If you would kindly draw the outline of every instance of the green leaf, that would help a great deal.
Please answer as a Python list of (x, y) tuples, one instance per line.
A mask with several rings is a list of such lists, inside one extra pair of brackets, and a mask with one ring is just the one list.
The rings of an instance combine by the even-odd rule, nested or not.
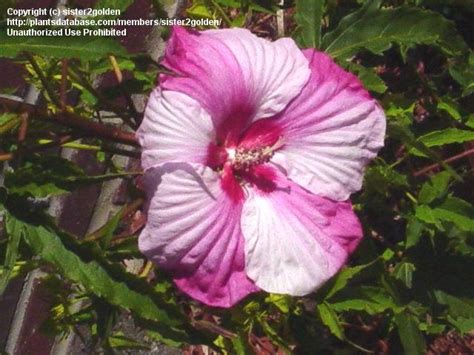
[[(134, 311), (143, 318), (152, 320), (156, 320), (174, 326), (179, 325), (180, 322), (172, 319), (164, 310), (158, 308), (152, 299), (129, 288), (126, 283), (115, 281), (101, 265), (97, 260), (93, 260), (83, 261), (80, 256), (68, 249), (58, 235), (42, 226), (34, 227), (24, 223), (22, 227), (25, 233), (27, 242), (37, 254), (45, 260), (53, 264), (68, 278), (73, 281), (81, 284), (95, 294), (106, 299), (112, 304)], [(66, 240), (70, 247), (78, 247), (77, 242), (63, 234), (61, 238)]]
[(445, 172), (441, 172), (431, 177), (429, 181), (425, 182), (422, 186), (418, 196), (418, 202), (421, 204), (428, 204), (437, 199), (442, 197), (446, 194), (448, 189), (448, 185), (451, 179), (450, 173)]
[(474, 128), (474, 114), (469, 114), (465, 122), (465, 125), (470, 128)]
[[(259, 1), (261, 2), (253, 1), (244, 1), (247, 3), (248, 9), (259, 12), (262, 12), (270, 14), (274, 14), (278, 9), (274, 2), (268, 1)], [(215, 0), (215, 2), (224, 6), (231, 8), (241, 8), (242, 0)]]
[(335, 295), (340, 291), (345, 288), (348, 283), (351, 279), (362, 271), (375, 263), (379, 259), (375, 259), (375, 260), (367, 264), (342, 269), (338, 274), (334, 277), (319, 291), (317, 295), (319, 300), (325, 300), (329, 299)]
[[(447, 144), (458, 143), (463, 143), (469, 141), (474, 141), (474, 131), (464, 130), (459, 129), (455, 128), (450, 128), (442, 130), (434, 131), (429, 133), (418, 138), (418, 141), (429, 147), (439, 146)], [(410, 153), (420, 156), (427, 156), (415, 148), (410, 149)]]
[(367, 68), (361, 65), (349, 62), (347, 66), (349, 70), (357, 75), (363, 84), (365, 88), (371, 91), (378, 93), (384, 93), (387, 89), (385, 82), (375, 73), (373, 68)]
[(450, 55), (459, 54), (466, 50), (467, 46), (457, 32), (453, 23), (437, 13), (420, 9), (403, 6), (398, 8), (365, 11), (358, 16), (351, 15), (351, 19), (343, 19), (337, 28), (323, 37), (322, 46), (331, 56), (341, 59), (349, 58), (362, 49), (366, 49), (376, 54), (380, 54), (391, 47), (393, 43), (406, 46), (411, 46), (417, 44), (428, 44), (437, 46)]
[(474, 207), (466, 201), (455, 197), (448, 197), (445, 201), (435, 208), (431, 208), (426, 205), (421, 205), (416, 208), (416, 217), (427, 223), (436, 225), (441, 231), (445, 230), (439, 222), (450, 222), (457, 226), (460, 230), (468, 232), (474, 232)]
[(30, 37), (21, 37), (7, 36), (6, 29), (0, 29), (0, 57), (14, 58), (19, 54), (24, 51), (39, 55), (43, 55), (48, 57), (67, 58), (75, 58), (87, 60), (96, 60), (101, 57), (111, 54), (118, 56), (127, 54), (117, 41), (111, 38), (101, 37)]
[(20, 118), (17, 114), (7, 113), (2, 113), (4, 114), (0, 114), (0, 135), (11, 132), (14, 129), (19, 126), (20, 122)]
[(455, 128), (449, 128), (443, 130), (433, 131), (419, 138), (419, 140), (429, 147), (438, 146), (446, 144), (457, 143), (461, 143), (474, 140), (474, 131), (463, 130)]
[(452, 63), (449, 67), (449, 72), (451, 75), (463, 88), (462, 96), (464, 97), (469, 95), (474, 92), (474, 53), (471, 51), (467, 60), (460, 63), (455, 63), (457, 62)]
[(117, 335), (109, 336), (108, 339), (108, 344), (111, 348), (118, 349), (132, 349), (151, 350), (149, 346), (143, 344), (143, 343), (127, 337), (121, 334), (115, 334)]
[[(97, 75), (105, 73), (113, 70), (109, 58), (105, 58), (103, 59), (91, 64), (90, 71), (93, 75)], [(136, 67), (135, 63), (132, 60), (124, 58), (116, 58), (117, 63), (119, 68), (123, 71), (134, 71)]]
[(333, 335), (337, 337), (338, 339), (343, 340), (345, 336), (342, 325), (341, 325), (337, 315), (328, 303), (325, 302), (317, 305), (317, 310), (321, 320), (323, 324), (327, 326)]
[(449, 114), (450, 117), (457, 121), (461, 121), (461, 115), (459, 111), (459, 106), (456, 102), (449, 98), (444, 97), (446, 98), (440, 98), (440, 102), (437, 105), (437, 109), (441, 111), (444, 111)]
[(114, 173), (101, 175), (91, 176), (86, 175), (84, 171), (76, 165), (70, 161), (56, 156), (43, 156), (39, 157), (30, 157), (30, 161), (25, 166), (5, 174), (5, 185), (8, 189), (10, 193), (14, 193), (20, 195), (31, 195), (35, 197), (42, 197), (58, 195), (75, 189), (84, 186), (92, 184), (99, 183), (116, 178), (120, 178), (137, 175), (137, 173)]
[(6, 232), (8, 239), (5, 256), (2, 269), (0, 275), (0, 296), (3, 294), (9, 282), (12, 275), (13, 269), (17, 259), (19, 243), (23, 236), (23, 232), (21, 229), (21, 225), (18, 224), (16, 219), (12, 218), (10, 214), (7, 211), (4, 215), (5, 221)]
[(440, 222), (436, 216), (435, 215), (433, 209), (426, 205), (420, 205), (416, 207), (415, 211), (415, 215), (419, 220), (429, 224), (434, 224), (440, 230), (444, 230)]
[(242, 331), (239, 331), (237, 336), (233, 337), (231, 340), (233, 348), (233, 349), (237, 355), (245, 355), (250, 353), (250, 350), (248, 344), (246, 340), (248, 336), (249, 335)]
[(41, 214), (33, 214), (24, 215), (25, 209), (22, 205), (22, 200), (17, 198), (11, 201), (7, 201), (6, 205), (15, 220), (15, 233), (22, 235), (35, 254), (45, 261), (55, 266), (62, 275), (73, 282), (81, 284), (85, 289), (112, 304), (134, 312), (139, 317), (145, 320), (153, 321), (155, 325), (155, 331), (159, 332), (165, 342), (176, 345), (176, 341), (191, 341), (184, 332), (186, 325), (181, 312), (158, 299), (159, 294), (155, 294), (146, 282), (130, 275), (121, 267), (109, 263), (93, 249), (80, 244), (71, 236), (58, 230)]
[(474, 300), (470, 299), (465, 299), (456, 297), (439, 290), (433, 291), (437, 302), (448, 307), (449, 314), (455, 318), (460, 317), (465, 317), (474, 318)]
[(282, 313), (288, 313), (289, 311), (290, 306), (291, 302), (291, 297), (287, 295), (277, 294), (270, 294), (265, 298), (265, 302), (271, 304), (275, 305)]
[(322, 49), (327, 48), (328, 44), (332, 43), (336, 39), (344, 35), (346, 31), (350, 30), (353, 25), (357, 23), (362, 19), (369, 16), (373, 13), (377, 11), (381, 4), (383, 0), (368, 0), (360, 9), (346, 16), (340, 20), (337, 26), (333, 31), (326, 33), (322, 39)]
[(472, 331), (474, 328), (474, 302), (472, 299), (457, 297), (451, 295), (439, 290), (433, 291), (437, 302), (447, 307), (448, 314), (447, 318), (449, 322), (455, 326), (461, 333), (466, 333)]
[(395, 266), (393, 273), (393, 276), (403, 282), (407, 288), (412, 288), (413, 273), (416, 269), (415, 265), (413, 263), (405, 262), (401, 262)]
[(391, 188), (397, 188), (401, 190), (406, 190), (407, 187), (409, 187), (407, 176), (401, 174), (387, 164), (383, 162), (382, 163), (369, 167), (366, 173), (364, 182), (365, 190), (368, 193), (375, 192), (379, 194), (384, 195), (388, 194)]
[(267, 321), (264, 317), (260, 317), (259, 322), (264, 332), (272, 341), (273, 342), (279, 345), (279, 347), (283, 348), (284, 349), (289, 353), (290, 350), (288, 345), (283, 338), (281, 338), (279, 334)]
[(187, 15), (191, 17), (201, 18), (205, 18), (214, 19), (214, 15), (210, 12), (208, 8), (204, 3), (196, 2), (195, 2), (188, 8), (186, 10)]
[(332, 299), (331, 304), (333, 309), (338, 312), (347, 311), (364, 311), (370, 314), (377, 314), (389, 309), (393, 310), (394, 312), (398, 312), (399, 308), (395, 303), (391, 295), (384, 289), (379, 287), (365, 286), (361, 286), (353, 289), (349, 289)]
[(389, 134), (392, 138), (398, 139), (408, 146), (410, 149), (414, 148), (436, 162), (454, 178), (458, 181), (462, 181), (462, 179), (450, 166), (440, 159), (438, 155), (428, 147), (424, 144), (416, 139), (413, 133), (407, 126), (402, 123), (398, 122), (391, 122), (389, 119), (387, 127)]
[(414, 316), (406, 312), (402, 312), (395, 315), (394, 320), (396, 324), (399, 335), (405, 354), (415, 355), (420, 354), (420, 355), (425, 354), (426, 343), (424, 338), (418, 327), (418, 322)]
[(115, 213), (113, 217), (108, 220), (105, 224), (96, 231), (95, 231), (90, 235), (86, 236), (86, 239), (90, 239), (92, 235), (94, 240), (100, 240), (101, 247), (104, 249), (108, 248), (111, 240), (113, 237), (114, 233), (117, 228), (127, 209), (127, 206), (123, 206), (119, 211)]
[(461, 230), (469, 232), (474, 232), (474, 210), (473, 206), (466, 201), (455, 197), (449, 197), (439, 206), (433, 209), (434, 216), (440, 220), (445, 221), (451, 222), (457, 226)]
[(101, 0), (97, 1), (94, 7), (94, 8), (99, 9), (103, 8), (107, 9), (107, 8), (120, 10), (121, 14), (132, 4), (134, 0)]
[(416, 245), (417, 245), (420, 240), (424, 228), (424, 224), (421, 222), (416, 218), (413, 217), (415, 216), (410, 216), (407, 223), (406, 230), (406, 238), (405, 249), (408, 249)]
[(461, 317), (455, 318), (452, 317), (448, 315), (447, 319), (451, 324), (457, 328), (457, 330), (463, 334), (469, 333), (473, 331), (474, 329), (474, 317), (470, 318)]
[(321, 24), (325, 0), (296, 0), (296, 12), (294, 18), (298, 26), (297, 31), (297, 38), (300, 45), (305, 48), (319, 48), (321, 40)]

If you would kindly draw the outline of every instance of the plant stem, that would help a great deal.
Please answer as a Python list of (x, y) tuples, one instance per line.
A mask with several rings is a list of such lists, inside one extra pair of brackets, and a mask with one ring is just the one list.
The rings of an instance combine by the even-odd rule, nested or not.
[(42, 70), (34, 58), (34, 56), (27, 52), (25, 52), (25, 55), (28, 60), (32, 66), (34, 70), (48, 94), (51, 100), (56, 106), (60, 107), (61, 105), (60, 101), (58, 99), (54, 90), (50, 84), (50, 82), (43, 73)]
[(69, 66), (68, 72), (71, 77), (80, 84), (95, 97), (96, 97), (98, 101), (100, 106), (113, 112), (119, 117), (128, 125), (133, 128), (136, 128), (136, 124), (131, 120), (129, 116), (126, 115), (122, 112), (124, 111), (122, 107), (119, 107), (114, 104), (109, 102), (84, 78), (80, 74), (76, 72)]
[(66, 111), (66, 102), (67, 98), (66, 95), (67, 91), (68, 65), (68, 60), (64, 57), (61, 61), (61, 74), (60, 95), (60, 106), (62, 111)]
[(27, 133), (29, 124), (29, 113), (25, 112), (20, 115), (20, 127), (18, 132), (17, 141), (17, 146), (18, 146), (16, 155), (18, 159), (17, 158), (17, 162), (20, 166), (22, 164), (23, 152), (24, 154), (25, 150), (24, 142), (26, 138)]
[(137, 128), (138, 126), (136, 123), (139, 119), (139, 115), (135, 108), (133, 101), (130, 96), (125, 89), (122, 83), (123, 83), (123, 75), (121, 70), (115, 57), (116, 56), (110, 55), (109, 58), (109, 62), (110, 60), (114, 73), (114, 74), (118, 83), (119, 90), (126, 101), (129, 109), (129, 115), (135, 119), (135, 123), (133, 126), (133, 128)]
[(220, 5), (215, 1), (214, 0), (210, 0), (210, 2), (214, 7), (220, 15), (228, 27), (232, 27), (232, 22)]
[(0, 107), (1, 107), (10, 112), (20, 113), (25, 112), (29, 113), (31, 119), (37, 119), (51, 123), (69, 127), (81, 131), (82, 134), (87, 137), (92, 137), (110, 140), (116, 142), (135, 146), (139, 146), (134, 134), (134, 133), (124, 131), (116, 127), (94, 122), (86, 118), (67, 112), (60, 112), (55, 114), (51, 114), (32, 105), (16, 101), (8, 98), (0, 97)]
[[(121, 219), (135, 212), (144, 203), (144, 199), (142, 198), (138, 198), (130, 203), (119, 212), (120, 214), (120, 219)], [(104, 225), (95, 231), (87, 235), (83, 238), (83, 241), (93, 241), (98, 239), (102, 237), (104, 231), (107, 227), (107, 223), (104, 224)]]
[(143, 269), (138, 276), (140, 278), (146, 278), (147, 276), (151, 270), (153, 266), (153, 263), (149, 261), (147, 261)]
[(36, 146), (23, 149), (20, 149), (21, 145), (19, 145), (19, 149), (14, 153), (9, 153), (0, 155), (0, 161), (4, 161), (11, 160), (15, 158), (21, 160), (24, 153), (35, 153), (40, 152), (52, 147), (56, 146), (61, 145), (73, 139), (73, 136), (67, 135), (55, 140), (51, 140), (46, 143), (41, 144)]
[(115, 77), (116, 77), (118, 83), (121, 84), (123, 80), (123, 75), (116, 59), (115, 56), (111, 55), (108, 56), (110, 57), (108, 57), (113, 69)]
[[(452, 162), (474, 154), (474, 148), (472, 148), (454, 156), (442, 161), (443, 164), (451, 163)], [(437, 163), (428, 166), (419, 170), (412, 174), (416, 177), (423, 175), (431, 171), (441, 167), (441, 163)]]

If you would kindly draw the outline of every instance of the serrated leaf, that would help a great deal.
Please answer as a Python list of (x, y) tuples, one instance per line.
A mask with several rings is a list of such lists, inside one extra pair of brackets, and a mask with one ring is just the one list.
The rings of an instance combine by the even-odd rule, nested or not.
[(437, 229), (444, 230), (440, 222), (433, 212), (433, 209), (426, 205), (420, 205), (416, 207), (415, 211), (415, 215), (417, 219), (426, 223), (436, 225)]
[(397, 279), (403, 282), (407, 288), (412, 288), (413, 273), (416, 269), (415, 265), (413, 263), (405, 262), (401, 262), (395, 266), (393, 273), (393, 276)]
[[(90, 68), (92, 75), (97, 75), (105, 73), (113, 70), (109, 59), (105, 57), (105, 59), (100, 61), (96, 63), (94, 63), (94, 66)], [(136, 67), (135, 64), (132, 60), (123, 58), (117, 58), (116, 60), (119, 68), (123, 71), (134, 71)]]
[(439, 104), (438, 102), (437, 109), (443, 111), (444, 111), (450, 115), (453, 119), (457, 121), (461, 121), (461, 113), (460, 115), (458, 104), (454, 101), (448, 98), (441, 98)]
[(362, 19), (369, 16), (376, 11), (380, 6), (383, 0), (368, 0), (360, 9), (356, 11), (349, 14), (340, 20), (335, 29), (330, 32), (326, 33), (322, 39), (322, 48), (326, 48), (328, 44), (334, 41), (335, 39), (340, 37), (356, 23)]
[(273, 327), (262, 317), (259, 320), (260, 325), (261, 325), (264, 332), (274, 343), (278, 344), (281, 348), (286, 350), (288, 353), (290, 350), (288, 346), (285, 341)]
[(192, 17), (213, 19), (214, 15), (212, 14), (204, 3), (196, 2), (195, 2), (188, 8), (186, 10), (187, 15)]
[(347, 59), (362, 49), (366, 49), (376, 54), (381, 54), (395, 43), (406, 46), (411, 46), (417, 44), (424, 44), (435, 45), (450, 55), (459, 54), (467, 50), (467, 46), (456, 30), (454, 24), (437, 13), (416, 8), (403, 6), (398, 8), (382, 9), (367, 12), (353, 21), (342, 22), (334, 31), (327, 34), (323, 37), (322, 46), (331, 56), (341, 59)]
[(323, 287), (317, 294), (317, 298), (321, 300), (325, 300), (329, 299), (335, 295), (340, 291), (345, 288), (349, 281), (355, 276), (365, 269), (374, 264), (377, 260), (377, 259), (369, 263), (353, 267), (344, 268), (325, 285)]
[(142, 280), (134, 277), (129, 274), (121, 267), (109, 263), (93, 249), (80, 244), (71, 236), (58, 230), (41, 214), (25, 214), (24, 200), (17, 198), (7, 201), (6, 207), (16, 222), (15, 233), (20, 233), (36, 255), (46, 262), (54, 265), (62, 275), (73, 282), (81, 284), (88, 291), (112, 304), (134, 312), (140, 318), (154, 322), (156, 331), (160, 333), (164, 341), (174, 345), (181, 341), (191, 341), (183, 330), (186, 326), (183, 316), (179, 310), (159, 300), (148, 285)]
[(456, 225), (460, 229), (464, 231), (470, 232), (474, 232), (474, 210), (473, 206), (466, 201), (455, 197), (449, 197), (439, 206), (433, 209), (434, 216), (440, 220), (450, 222)]
[(474, 329), (474, 317), (469, 318), (461, 317), (456, 318), (449, 316), (448, 314), (447, 319), (453, 326), (457, 328), (458, 331), (462, 334), (469, 333), (473, 331)]
[(410, 149), (414, 148), (424, 154), (428, 157), (436, 162), (454, 178), (458, 181), (462, 181), (462, 179), (450, 166), (440, 159), (438, 155), (428, 147), (424, 144), (416, 139), (412, 131), (406, 126), (399, 122), (392, 122), (388, 121), (387, 127), (390, 135), (394, 138), (398, 139), (407, 145)]
[(288, 313), (289, 311), (291, 300), (290, 301), (290, 296), (286, 295), (278, 294), (270, 294), (265, 298), (265, 302), (268, 303), (275, 305), (282, 313)]
[(395, 311), (399, 311), (399, 307), (395, 303), (390, 294), (383, 288), (367, 286), (361, 286), (353, 289), (349, 289), (343, 293), (337, 296), (331, 301), (331, 305), (334, 310), (338, 312), (345, 311), (364, 311), (370, 314), (376, 314), (381, 313), (388, 309)]
[(373, 68), (367, 68), (361, 65), (353, 63), (348, 63), (348, 69), (357, 75), (363, 84), (365, 88), (371, 91), (378, 93), (384, 93), (387, 89), (385, 82), (375, 73)]
[(429, 147), (438, 146), (446, 144), (457, 143), (461, 143), (474, 140), (474, 131), (463, 130), (455, 128), (449, 128), (444, 130), (434, 131), (420, 137), (419, 140)]
[(384, 163), (370, 166), (365, 175), (364, 184), (366, 191), (370, 192), (374, 191), (382, 195), (387, 194), (392, 187), (395, 187), (400, 189), (404, 188), (409, 187), (407, 176), (401, 174), (391, 167)]
[(469, 114), (465, 122), (465, 125), (470, 128), (473, 128), (474, 130), (474, 114)]
[(406, 238), (405, 249), (408, 249), (416, 245), (417, 245), (420, 240), (424, 226), (418, 219), (411, 216), (408, 220), (408, 222), (406, 228)]
[[(247, 3), (248, 9), (259, 12), (262, 12), (270, 14), (274, 14), (278, 9), (278, 7), (272, 2), (267, 2), (263, 1), (259, 2), (255, 1), (247, 1)], [(232, 8), (237, 8), (242, 7), (242, 0), (214, 0), (218, 3), (227, 7)]]
[(455, 197), (448, 197), (445, 201), (435, 208), (431, 208), (425, 205), (421, 205), (416, 208), (415, 214), (417, 218), (427, 223), (436, 225), (440, 230), (444, 230), (440, 222), (450, 222), (457, 226), (460, 230), (468, 232), (474, 232), (474, 207), (466, 201)]
[(441, 172), (431, 177), (429, 181), (425, 182), (422, 186), (418, 196), (418, 202), (421, 204), (428, 204), (435, 200), (435, 199), (440, 198), (447, 193), (448, 185), (452, 177), (446, 172)]
[(249, 350), (247, 345), (246, 347), (245, 337), (237, 336), (238, 337), (233, 337), (231, 340), (233, 348), (233, 349), (237, 355), (244, 355), (249, 353)]
[(297, 31), (297, 40), (300, 45), (305, 48), (319, 48), (321, 40), (321, 24), (325, 0), (296, 0), (296, 12), (294, 18), (298, 26)]
[(437, 302), (448, 307), (449, 314), (454, 317), (474, 317), (474, 300), (470, 299), (465, 299), (453, 296), (440, 290), (437, 290), (433, 292)]
[(22, 52), (29, 52), (33, 54), (59, 58), (75, 58), (87, 60), (97, 60), (97, 58), (112, 54), (117, 56), (126, 54), (124, 49), (115, 39), (104, 37), (23, 37), (7, 36), (5, 29), (0, 29), (0, 57), (13, 58)]
[(94, 8), (99, 9), (103, 8), (107, 9), (107, 8), (120, 10), (121, 14), (132, 4), (134, 0), (101, 0), (97, 1), (94, 7)]
[[(474, 141), (474, 131), (465, 130), (454, 128), (450, 128), (442, 130), (433, 131), (418, 138), (418, 141), (422, 143), (428, 147), (432, 147), (456, 143), (463, 143), (469, 141)], [(412, 154), (420, 156), (427, 156), (415, 148), (412, 148), (410, 151)]]
[(469, 95), (474, 92), (474, 53), (471, 51), (468, 60), (460, 63), (454, 63), (449, 66), (449, 72), (454, 79), (463, 87), (463, 91), (462, 96), (464, 97)]
[[(111, 239), (113, 238), (114, 233), (117, 228), (127, 209), (127, 206), (124, 206), (117, 212), (101, 227), (96, 231), (92, 233), (93, 240), (99, 240), (100, 243), (103, 249), (107, 249), (109, 247)], [(85, 239), (90, 239), (92, 235), (88, 235)]]
[(70, 161), (57, 156), (43, 156), (36, 158), (31, 156), (31, 161), (23, 167), (16, 169), (5, 174), (5, 185), (10, 193), (14, 193), (20, 195), (30, 195), (36, 197), (42, 197), (58, 195), (77, 188), (88, 185), (102, 182), (113, 179), (136, 175), (138, 173), (115, 173), (92, 176), (86, 175), (82, 169)]
[[(124, 282), (119, 282), (112, 279), (105, 269), (95, 260), (91, 260), (86, 263), (76, 254), (66, 248), (59, 236), (42, 226), (33, 227), (27, 224), (23, 224), (27, 242), (40, 257), (58, 267), (64, 275), (74, 282), (78, 282), (95, 294), (106, 299), (111, 303), (136, 312), (145, 319), (156, 320), (166, 323), (173, 326), (181, 323), (173, 319), (164, 311), (159, 309), (153, 301), (148, 297), (130, 289)], [(77, 247), (79, 246), (69, 237), (67, 243)], [(65, 234), (60, 237), (66, 239)]]
[(20, 118), (17, 114), (7, 113), (2, 113), (4, 114), (0, 114), (0, 135), (11, 132), (14, 129), (19, 126), (20, 122)]
[(394, 320), (396, 324), (399, 335), (405, 354), (415, 355), (420, 354), (420, 355), (425, 354), (426, 343), (424, 338), (418, 327), (418, 323), (414, 316), (405, 312), (400, 313), (395, 315)]
[(116, 335), (109, 336), (107, 340), (108, 344), (111, 348), (118, 349), (132, 349), (151, 350), (149, 346), (143, 344), (143, 343), (123, 335), (116, 334)]
[(317, 305), (317, 310), (321, 320), (323, 324), (327, 326), (333, 335), (337, 337), (338, 339), (343, 340), (344, 338), (344, 333), (343, 328), (336, 314), (330, 305), (325, 302)]
[(3, 266), (0, 275), (0, 296), (3, 294), (8, 284), (13, 273), (13, 269), (17, 259), (18, 252), (18, 248), (21, 240), (23, 236), (23, 232), (20, 227), (16, 220), (17, 219), (12, 218), (8, 212), (4, 213), (5, 223), (5, 228), (8, 239)]

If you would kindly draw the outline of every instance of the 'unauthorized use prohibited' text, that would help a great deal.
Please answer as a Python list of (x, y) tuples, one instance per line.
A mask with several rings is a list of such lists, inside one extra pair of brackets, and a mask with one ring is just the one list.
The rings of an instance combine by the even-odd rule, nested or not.
[(125, 37), (127, 34), (127, 27), (136, 26), (175, 26), (173, 25), (192, 27), (219, 27), (221, 19), (193, 19), (189, 18), (177, 19), (160, 18), (156, 19), (145, 19), (141, 18), (133, 19), (121, 19), (121, 10), (108, 8), (97, 9), (87, 8), (89, 9), (50, 8), (20, 9), (8, 8), (6, 21), (7, 25), (7, 35), (13, 37), (13, 36), (36, 37), (58, 37), (62, 36), (77, 37), (83, 36), (98, 37)]

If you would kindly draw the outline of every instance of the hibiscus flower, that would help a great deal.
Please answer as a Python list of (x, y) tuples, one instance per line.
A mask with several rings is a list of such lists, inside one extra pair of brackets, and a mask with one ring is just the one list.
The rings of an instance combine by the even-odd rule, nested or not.
[(329, 56), (313, 49), (300, 50), (291, 39), (285, 38), (272, 42), (257, 37), (244, 29), (230, 29), (193, 32), (174, 27), (162, 62), (173, 74), (161, 74), (159, 87), (154, 90), (148, 102), (143, 123), (136, 134), (142, 147), (142, 164), (145, 171), (144, 183), (149, 200), (147, 223), (139, 238), (139, 249), (151, 260), (171, 273), (177, 286), (195, 299), (212, 306), (230, 307), (249, 294), (258, 290), (300, 296), (313, 292), (341, 268), (362, 237), (361, 226), (347, 198), (361, 187), (364, 168), (383, 145), (385, 122), (384, 112), (355, 77), (335, 64)]

